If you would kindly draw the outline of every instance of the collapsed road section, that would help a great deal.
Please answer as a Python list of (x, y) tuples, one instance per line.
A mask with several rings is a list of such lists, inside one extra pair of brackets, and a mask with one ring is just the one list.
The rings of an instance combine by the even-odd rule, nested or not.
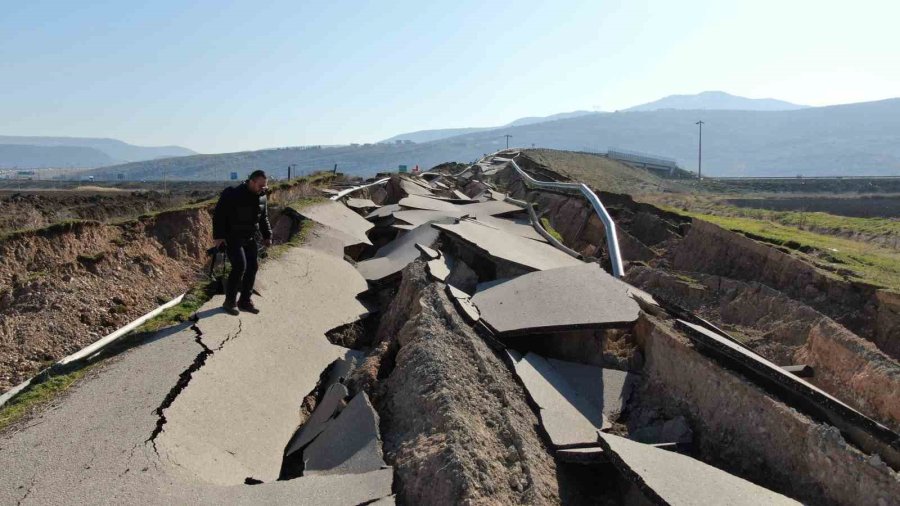
[[(354, 259), (369, 283), (368, 298), (376, 303), (380, 322), (361, 366), (350, 378), (350, 388), (368, 392), (381, 416), (386, 462), (396, 469), (398, 499), (413, 502), (454, 502), (466, 499), (523, 502), (599, 500), (626, 501), (638, 496), (657, 504), (710, 503), (712, 497), (735, 503), (890, 503), (898, 491), (896, 418), (856, 400), (838, 401), (846, 392), (813, 393), (825, 385), (804, 391), (801, 379), (780, 369), (760, 375), (736, 368), (707, 351), (678, 319), (705, 323), (708, 333), (719, 328), (678, 305), (650, 283), (630, 284), (611, 275), (603, 225), (575, 195), (532, 190), (516, 178), (516, 152), (486, 158), (458, 173), (435, 171), (423, 177), (397, 176), (355, 194), (367, 204), (358, 211), (372, 225), (373, 249)], [(537, 437), (555, 468), (556, 480), (537, 473), (512, 491), (531, 491), (511, 498), (495, 485), (511, 472), (479, 464), (486, 458), (468, 446), (453, 445), (462, 415), (484, 417), (482, 409), (467, 411), (463, 396), (487, 399), (496, 394), (501, 377), (512, 379), (504, 399), (521, 398), (536, 417)], [(626, 267), (641, 270), (628, 254), (641, 250), (639, 236), (658, 248), (643, 245), (657, 257), (663, 246), (678, 242), (688, 228), (665, 220), (665, 213), (642, 209), (644, 216), (621, 230)], [(486, 345), (476, 361), (503, 364), (488, 386), (467, 377), (460, 362), (468, 355), (447, 350), (457, 367), (427, 371), (437, 359), (423, 350), (473, 333)], [(519, 452), (519, 469), (543, 469), (551, 462), (526, 458)], [(425, 487), (422, 467), (453, 486)], [(551, 224), (566, 248), (556, 248), (542, 233)], [(472, 472), (441, 473), (450, 463), (469, 462)], [(427, 405), (432, 394), (445, 401), (424, 411), (410, 406), (414, 399)], [(481, 435), (510, 431), (499, 421), (477, 431)], [(409, 378), (407, 368), (417, 371), (415, 391), (398, 378)], [(456, 316), (433, 314), (436, 307), (455, 309)], [(787, 390), (772, 387), (773, 374), (788, 384)], [(671, 479), (672, 469), (683, 469), (689, 479)], [(633, 212), (612, 204), (610, 215)], [(533, 174), (545, 180), (553, 175), (545, 168)], [(575, 207), (580, 221), (565, 223)], [(891, 367), (882, 373), (896, 378), (896, 362)], [(767, 360), (741, 344), (744, 353)], [(395, 389), (402, 389), (409, 398), (398, 399)], [(427, 448), (443, 448), (439, 458)]]
[[(217, 297), (197, 312), (195, 328), (172, 329), (108, 364), (34, 426), (3, 436), (0, 458), (17, 464), (2, 467), (0, 494), (4, 502), (88, 504), (126, 500), (145, 502), (359, 504), (894, 504), (900, 495), (898, 448), (900, 366), (853, 322), (819, 299), (808, 301), (768, 278), (712, 268), (696, 248), (706, 236), (747, 248), (746, 263), (764, 247), (619, 196), (598, 193), (618, 233), (613, 235), (582, 194), (530, 186), (522, 174), (539, 181), (561, 179), (553, 170), (513, 151), (488, 156), (469, 166), (443, 165), (419, 176), (395, 175), (365, 184), (332, 187), (331, 199), (297, 211), (315, 224), (307, 242), (261, 270), (260, 315), (234, 318), (219, 311)], [(611, 258), (607, 242), (617, 235), (622, 259)], [(846, 371), (832, 353), (855, 369)]]

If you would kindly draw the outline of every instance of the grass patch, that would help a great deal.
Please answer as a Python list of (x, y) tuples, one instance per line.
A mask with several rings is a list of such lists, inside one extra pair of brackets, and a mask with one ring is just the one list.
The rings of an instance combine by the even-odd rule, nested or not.
[(105, 256), (105, 252), (99, 252), (93, 255), (80, 254), (76, 257), (79, 262), (86, 263), (95, 263), (101, 261)]
[(180, 303), (172, 307), (165, 310), (158, 315), (152, 318), (133, 331), (136, 333), (152, 333), (167, 327), (188, 321), (214, 294), (212, 283), (207, 282), (197, 284), (187, 292)]
[(811, 262), (832, 271), (847, 273), (853, 279), (900, 291), (900, 251), (876, 245), (869, 242), (863, 242), (817, 233), (762, 219), (708, 214), (669, 208), (667, 210), (690, 217), (705, 220), (732, 231), (739, 232), (757, 239), (796, 250), (795, 254), (807, 257)]
[(40, 383), (32, 386), (11, 400), (0, 409), (0, 432), (52, 400), (68, 389), (86, 374), (94, 366), (88, 366), (70, 373), (51, 377)]
[(561, 234), (554, 228), (552, 226), (548, 218), (543, 217), (539, 219), (543, 228), (554, 238), (561, 243), (563, 243), (563, 238)]

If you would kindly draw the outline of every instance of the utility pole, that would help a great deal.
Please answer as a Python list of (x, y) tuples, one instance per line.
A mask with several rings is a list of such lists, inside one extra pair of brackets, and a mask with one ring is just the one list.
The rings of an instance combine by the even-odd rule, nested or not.
[(698, 154), (698, 179), (702, 181), (702, 125), (705, 123), (701, 120), (695, 123), (695, 124), (699, 126), (699, 133)]
[(509, 139), (514, 136), (507, 134), (503, 136), (506, 137), (506, 149), (510, 148), (509, 147)]

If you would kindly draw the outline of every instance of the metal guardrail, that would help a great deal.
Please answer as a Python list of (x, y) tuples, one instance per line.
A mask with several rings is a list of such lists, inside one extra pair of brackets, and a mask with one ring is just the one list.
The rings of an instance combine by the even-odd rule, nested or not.
[(580, 193), (591, 205), (603, 223), (605, 228), (610, 259), (614, 277), (621, 277), (625, 274), (620, 252), (615, 223), (598, 197), (588, 186), (582, 183), (568, 183), (541, 181), (536, 180), (519, 167), (515, 160), (510, 160), (512, 165), (529, 188), (548, 189)]
[(331, 197), (329, 200), (336, 201), (352, 193), (360, 190), (369, 187), (386, 183), (390, 178), (383, 178), (375, 182), (346, 189)]

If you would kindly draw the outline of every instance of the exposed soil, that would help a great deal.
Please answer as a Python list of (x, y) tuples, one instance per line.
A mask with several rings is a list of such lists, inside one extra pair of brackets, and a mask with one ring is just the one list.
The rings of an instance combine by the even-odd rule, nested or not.
[(225, 185), (208, 183), (203, 185), (169, 185), (166, 192), (150, 189), (83, 187), (50, 190), (37, 188), (9, 189), (0, 189), (0, 235), (17, 230), (34, 229), (69, 220), (87, 220), (103, 222), (132, 219), (142, 215), (195, 203), (214, 198)]
[[(0, 391), (4, 391), (30, 377), (50, 363), (76, 351), (180, 294), (204, 278), (203, 267), (207, 260), (206, 250), (211, 244), (211, 205), (157, 213), (134, 220), (111, 224), (95, 222), (65, 222), (40, 229), (12, 234), (0, 239)], [(288, 213), (283, 213), (277, 203), (316, 194), (308, 185), (298, 186), (273, 195), (275, 203), (269, 207), (276, 240), (284, 241), (297, 228), (290, 223), (295, 219)]]

